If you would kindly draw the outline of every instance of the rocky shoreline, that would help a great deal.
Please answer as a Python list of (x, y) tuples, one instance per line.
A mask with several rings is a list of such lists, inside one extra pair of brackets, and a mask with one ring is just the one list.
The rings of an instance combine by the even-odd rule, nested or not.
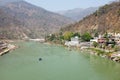
[(17, 47), (15, 45), (11, 44), (7, 41), (0, 41), (0, 56), (4, 56), (3, 55), (8, 53), (10, 51), (15, 49)]
[[(71, 51), (73, 48), (74, 50), (78, 50), (83, 52), (86, 52), (89, 53), (90, 55), (96, 55), (96, 56), (99, 56), (104, 58), (107, 58), (113, 61), (118, 62), (120, 63), (120, 55), (119, 52), (112, 52), (110, 53), (110, 52), (108, 53), (108, 52), (106, 52), (99, 49), (97, 51), (96, 48), (80, 48), (80, 47), (75, 47), (75, 46), (74, 47), (67, 47), (68, 46), (62, 45), (62, 44), (55, 44), (55, 43), (51, 43), (51, 42), (44, 42), (44, 44), (47, 44), (47, 45), (52, 45), (52, 44), (64, 46), (63, 47), (67, 47), (69, 51), (70, 50)], [(0, 42), (0, 56), (4, 55), (5, 54), (8, 53), (9, 51), (16, 49), (17, 47), (14, 45), (13, 44), (8, 44), (14, 42), (14, 41)], [(23, 41), (23, 40), (22, 40)], [(16, 41), (15, 41), (16, 42)], [(102, 53), (102, 54), (101, 54)]]
[[(85, 49), (81, 49), (79, 50), (85, 52), (85, 51), (91, 55), (94, 55), (99, 56), (105, 58), (106, 58), (115, 62), (116, 62), (120, 63), (120, 52), (106, 52), (102, 50), (97, 49), (99, 50), (95, 50), (96, 48), (91, 49), (93, 48), (87, 48)], [(102, 54), (100, 54), (101, 51)]]
[[(69, 51), (74, 50), (76, 50), (89, 53), (90, 55), (94, 55), (99, 56), (105, 58), (106, 58), (113, 61), (118, 62), (120, 63), (120, 52), (109, 52), (109, 51), (96, 48), (90, 47), (84, 47), (80, 46), (82, 47), (78, 46), (72, 46), (70, 47), (69, 45), (69, 47), (63, 44), (60, 44), (52, 42), (44, 42), (44, 44), (51, 45), (57, 45), (65, 47), (67, 47)], [(99, 50), (94, 50), (97, 49)], [(92, 50), (92, 48), (93, 48), (93, 49)]]

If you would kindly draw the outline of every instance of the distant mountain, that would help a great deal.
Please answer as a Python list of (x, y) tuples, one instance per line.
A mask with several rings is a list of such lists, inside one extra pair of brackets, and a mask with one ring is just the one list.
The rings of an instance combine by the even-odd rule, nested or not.
[[(65, 17), (55, 13), (51, 12), (48, 11), (42, 8), (38, 7), (26, 2), (27, 1), (19, 0), (0, 0), (0, 11), (1, 11), (0, 15), (3, 15), (1, 16), (0, 17), (0, 36), (7, 38), (9, 34), (10, 38), (22, 38), (26, 37), (35, 38), (42, 37), (48, 34), (53, 33), (59, 31), (60, 28), (73, 22), (71, 19)], [(16, 31), (13, 30), (15, 29)], [(6, 27), (3, 27), (4, 26)]]
[(2, 4), (2, 6), (7, 4), (8, 3), (15, 2), (22, 1), (24, 0), (0, 0), (0, 7)]
[(63, 31), (67, 31), (80, 32), (82, 34), (86, 32), (89, 32), (93, 34), (97, 33), (102, 34), (106, 32), (120, 32), (120, 2), (114, 2), (110, 4), (106, 4), (105, 6), (99, 8), (99, 10), (98, 10), (92, 14), (86, 17), (82, 20), (74, 24), (72, 24), (63, 29)]
[(81, 20), (85, 17), (91, 14), (97, 10), (99, 8), (95, 7), (91, 7), (86, 9), (78, 8), (74, 9), (65, 11), (60, 11), (56, 13), (58, 13), (65, 16), (70, 18), (74, 20), (78, 20), (77, 21)]

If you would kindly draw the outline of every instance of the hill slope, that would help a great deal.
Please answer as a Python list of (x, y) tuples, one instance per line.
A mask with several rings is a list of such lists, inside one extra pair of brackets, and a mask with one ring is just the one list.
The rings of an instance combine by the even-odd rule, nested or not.
[(4, 10), (0, 8), (0, 39), (16, 39), (20, 38), (20, 39), (24, 37), (22, 29), (24, 28), (20, 29), (22, 28), (20, 28), (21, 24), (22, 23), (15, 18), (10, 15), (8, 15), (8, 14), (4, 12)]
[(120, 32), (120, 2), (114, 2), (112, 3), (108, 5), (108, 4), (104, 6), (99, 8), (99, 10), (98, 10), (94, 13), (87, 17), (86, 17), (82, 20), (75, 24), (70, 25), (63, 29), (65, 32), (65, 30), (78, 32), (82, 33), (87, 32), (94, 33), (98, 32), (102, 34), (102, 33), (109, 32)]
[[(58, 31), (61, 27), (62, 26), (66, 25), (72, 22), (73, 21), (68, 18), (64, 17), (58, 14), (51, 12), (48, 11), (42, 8), (38, 7), (37, 7), (22, 0), (17, 0), (19, 1), (15, 0), (9, 0), (5, 1), (3, 0), (3, 2), (0, 7), (1, 12), (0, 15), (2, 14), (4, 16), (0, 16), (1, 17), (3, 17), (3, 19), (1, 18), (0, 17), (0, 22), (1, 34), (3, 34), (2, 32), (6, 32), (8, 35), (3, 35), (5, 36), (7, 39), (7, 36), (9, 35), (10, 36), (14, 38), (12, 35), (13, 34), (9, 34), (10, 33), (13, 33), (13, 30), (9, 29), (12, 27), (13, 29), (17, 28), (15, 37), (18, 38), (19, 38), (18, 33), (21, 33), (20, 37), (21, 36), (25, 36), (25, 35), (31, 38), (36, 38), (45, 36), (45, 34), (53, 33), (54, 32)], [(8, 30), (4, 31), (1, 30), (5, 28), (2, 26), (6, 26), (9, 31), (10, 32), (6, 31)], [(1, 13), (4, 12), (4, 14)], [(4, 18), (6, 20), (3, 20)], [(7, 17), (9, 16), (10, 18)], [(22, 34), (21, 32), (22, 30)], [(2, 36), (4, 36), (2, 35), (0, 35)]]
[(91, 14), (97, 10), (99, 8), (95, 7), (91, 7), (86, 9), (78, 8), (72, 10), (64, 11), (57, 12), (60, 14), (70, 18), (77, 21), (81, 20), (85, 17)]

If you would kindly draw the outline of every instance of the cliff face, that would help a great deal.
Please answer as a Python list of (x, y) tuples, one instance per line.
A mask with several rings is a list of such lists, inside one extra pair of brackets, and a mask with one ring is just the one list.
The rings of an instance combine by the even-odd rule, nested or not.
[(99, 10), (98, 10), (94, 13), (89, 16), (85, 17), (84, 19), (80, 21), (75, 24), (70, 25), (63, 29), (64, 30), (73, 31), (82, 33), (87, 32), (94, 33), (98, 32), (102, 34), (102, 33), (109, 32), (120, 32), (120, 2), (114, 2), (112, 3), (108, 5), (108, 4), (104, 6), (99, 8)]
[(70, 20), (70, 19), (55, 13), (51, 12), (39, 7), (33, 5), (26, 2), (22, 0), (5, 0), (7, 1), (1, 0), (3, 2), (1, 3), (0, 4), (0, 36), (1, 36), (0, 38), (18, 39), (24, 38), (24, 36), (27, 36), (31, 38), (38, 38), (43, 37), (47, 34), (52, 33), (59, 31), (59, 29), (63, 26), (68, 24), (72, 22), (72, 20)]

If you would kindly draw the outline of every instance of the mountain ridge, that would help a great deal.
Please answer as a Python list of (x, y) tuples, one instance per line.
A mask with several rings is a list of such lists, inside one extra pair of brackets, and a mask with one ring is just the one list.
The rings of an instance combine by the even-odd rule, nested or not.
[(99, 8), (99, 10), (98, 10), (92, 14), (86, 17), (82, 20), (74, 24), (72, 24), (63, 29), (63, 31), (69, 31), (80, 32), (82, 34), (86, 32), (88, 32), (94, 34), (96, 33), (103, 34), (107, 32), (120, 32), (120, 2), (114, 2), (110, 4), (106, 4), (106, 5)]
[[(27, 2), (22, 0), (18, 1), (14, 0), (16, 1), (11, 2), (7, 2), (7, 4), (0, 6), (0, 9), (7, 15), (3, 15), (3, 18), (7, 17), (5, 16), (9, 16), (12, 18), (6, 18), (7, 21), (8, 21), (10, 22), (5, 25), (8, 29), (4, 29), (3, 24), (5, 21), (0, 18), (2, 20), (0, 20), (1, 25), (0, 28), (1, 26), (1, 34), (3, 34), (2, 31), (3, 33), (2, 29), (3, 30), (7, 30), (3, 32), (5, 34), (6, 31), (6, 37), (5, 35), (3, 35), (7, 38), (7, 33), (8, 35), (9, 33), (14, 34), (16, 34), (15, 36), (16, 38), (16, 40), (19, 32), (19, 34), (21, 33), (20, 37), (21, 36), (23, 36), (19, 38), (21, 38), (25, 35), (26, 35), (31, 38), (36, 38), (43, 37), (47, 34), (48, 34), (59, 31), (59, 30), (61, 27), (73, 22), (73, 21), (68, 18), (65, 17), (55, 13), (51, 12), (48, 11), (40, 7), (35, 6)], [(18, 34), (17, 32), (17, 30), (15, 33), (11, 33), (13, 32), (13, 30), (11, 30), (11, 26), (12, 26), (13, 29), (15, 28), (16, 30), (16, 27), (18, 31)], [(15, 21), (18, 24), (16, 25), (15, 26)], [(13, 25), (7, 25), (8, 24), (12, 24)], [(13, 21), (11, 20), (16, 19)], [(10, 32), (9, 30), (8, 32), (9, 28), (10, 29)], [(11, 37), (12, 39), (12, 36)]]
[(3, 6), (9, 3), (16, 2), (25, 1), (23, 0), (0, 0), (0, 6)]
[(81, 20), (85, 17), (91, 14), (97, 10), (99, 8), (97, 7), (91, 7), (84, 9), (80, 8), (70, 9), (72, 10), (60, 11), (56, 12), (58, 13), (65, 16), (77, 21)]

